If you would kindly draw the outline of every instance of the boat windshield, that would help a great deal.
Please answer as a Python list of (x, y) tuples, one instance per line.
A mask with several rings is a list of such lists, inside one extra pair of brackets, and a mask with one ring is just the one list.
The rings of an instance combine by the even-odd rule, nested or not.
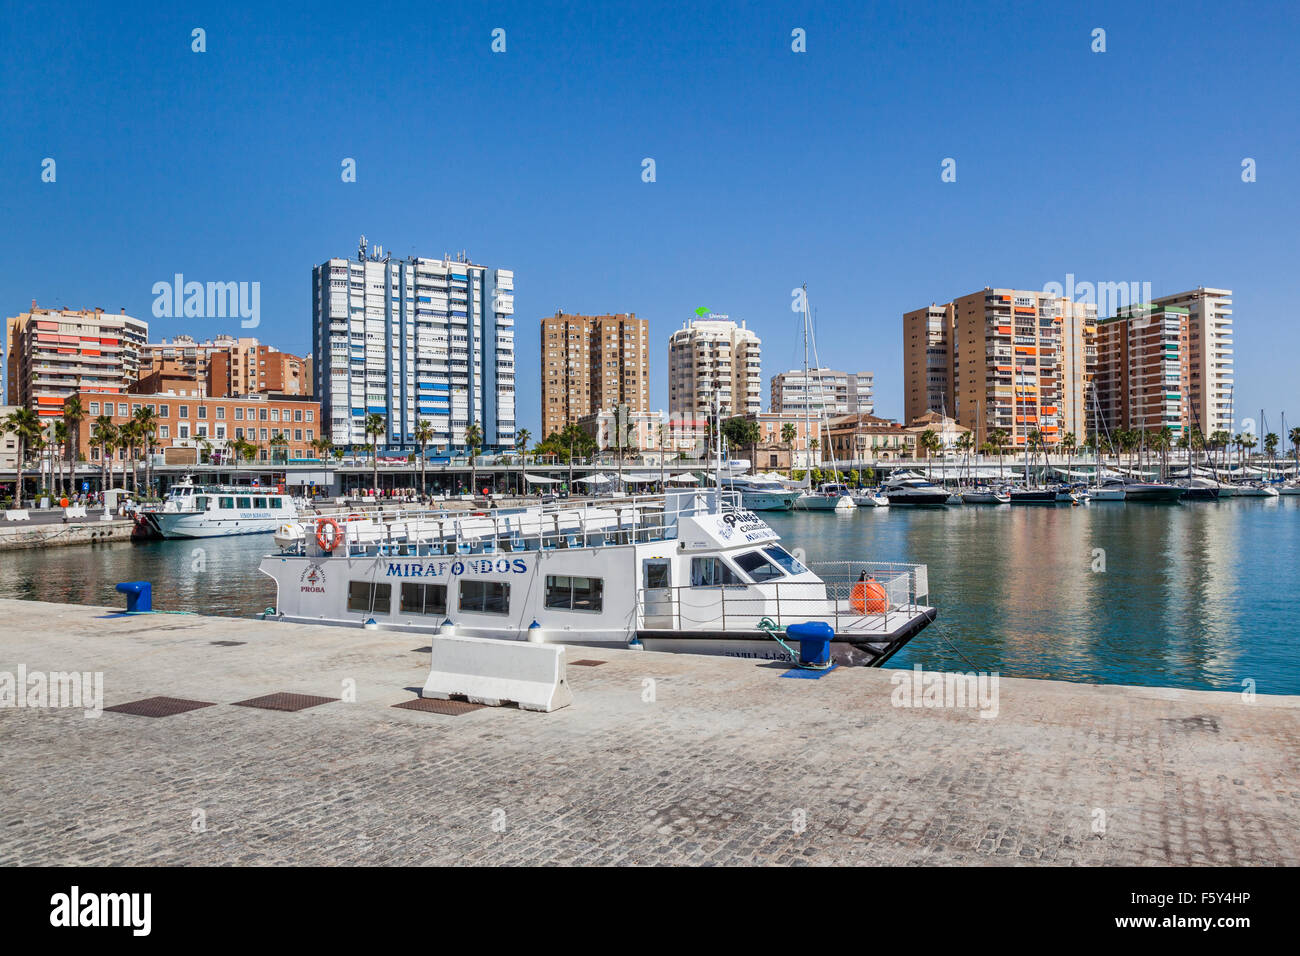
[(791, 575), (806, 573), (808, 569), (798, 560), (783, 548), (777, 545), (772, 545), (763, 549), (766, 556), (778, 565), (787, 573)]
[(782, 570), (773, 563), (760, 551), (752, 551), (739, 555), (734, 559), (738, 567), (748, 575), (753, 582), (758, 583), (784, 576)]

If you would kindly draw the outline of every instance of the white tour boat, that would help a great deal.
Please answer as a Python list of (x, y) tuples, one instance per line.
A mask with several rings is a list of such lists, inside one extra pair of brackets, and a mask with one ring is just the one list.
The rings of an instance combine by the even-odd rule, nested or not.
[(160, 506), (140, 508), (135, 514), (136, 532), (145, 537), (180, 538), (201, 538), (274, 532), (287, 522), (294, 522), (299, 515), (293, 497), (276, 489), (245, 486), (196, 486), (188, 476), (173, 488)]
[(277, 603), (267, 619), (477, 637), (786, 660), (787, 627), (819, 621), (833, 629), (832, 660), (878, 667), (932, 621), (926, 566), (853, 561), (806, 565), (780, 545), (778, 535), (757, 515), (739, 506), (735, 495), (711, 489), (668, 493), (665, 498), (575, 502), (482, 513), (416, 512), (372, 513), (351, 521), (320, 515), (293, 541), (281, 541), (281, 553), (264, 556), (259, 569), (277, 581)]

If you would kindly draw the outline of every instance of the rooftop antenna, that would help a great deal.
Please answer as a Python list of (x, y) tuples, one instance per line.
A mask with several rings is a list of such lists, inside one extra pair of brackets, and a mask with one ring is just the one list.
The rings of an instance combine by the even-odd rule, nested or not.
[(362, 235), (359, 241), (359, 247), (358, 256), (359, 260), (364, 261), (367, 256), (367, 242), (366, 237)]

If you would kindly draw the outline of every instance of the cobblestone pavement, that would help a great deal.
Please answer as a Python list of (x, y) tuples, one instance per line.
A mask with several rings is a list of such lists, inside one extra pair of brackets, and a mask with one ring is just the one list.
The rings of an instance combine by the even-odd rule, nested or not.
[[(416, 696), (426, 674), (428, 639), (383, 632), (172, 615), (111, 617), (105, 609), (1, 600), (0, 671), (103, 671), (105, 706), (161, 695), (215, 702), (212, 706), (158, 719), (108, 712), (88, 720), (79, 709), (0, 709), (0, 864), (554, 864), (1006, 864), (1299, 864), (1300, 860), (1300, 699), (1184, 691), (1001, 680), (998, 717), (988, 720), (969, 708), (914, 709), (891, 706), (892, 672), (842, 668), (818, 680), (781, 679), (782, 668), (750, 661), (626, 651), (571, 651), (568, 659), (601, 659), (601, 667), (568, 667), (576, 703), (551, 715), (490, 707), (452, 717), (392, 707)], [(228, 705), (281, 690), (341, 699), (294, 713)]]

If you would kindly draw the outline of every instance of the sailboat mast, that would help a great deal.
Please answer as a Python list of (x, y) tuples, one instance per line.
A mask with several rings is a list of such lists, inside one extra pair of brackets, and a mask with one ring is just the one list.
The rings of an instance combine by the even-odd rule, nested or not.
[(812, 465), (810, 423), (810, 407), (811, 397), (808, 358), (808, 318), (807, 285), (802, 283), (802, 311), (803, 363), (805, 394), (804, 401), (805, 435), (805, 453), (809, 483), (811, 488), (811, 471)]

